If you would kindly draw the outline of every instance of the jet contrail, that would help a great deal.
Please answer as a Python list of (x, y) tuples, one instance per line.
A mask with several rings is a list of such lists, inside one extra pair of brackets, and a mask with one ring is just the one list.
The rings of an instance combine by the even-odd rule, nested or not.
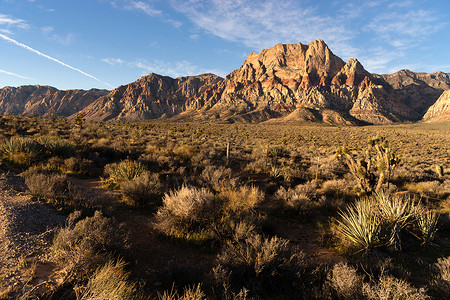
[(25, 49), (39, 55), (55, 62), (66, 67), (76, 71), (86, 76), (95, 80), (112, 88), (114, 88), (113, 86), (107, 83), (102, 81), (95, 77), (81, 70), (71, 66), (57, 59), (40, 52), (28, 46), (8, 37), (2, 34), (0, 34), (0, 38), (1, 38), (7, 41)]
[(0, 73), (1, 73), (17, 77), (24, 79), (31, 80), (36, 80), (34, 79), (29, 77), (23, 76), (10, 72), (9, 72), (5, 70), (0, 69)]

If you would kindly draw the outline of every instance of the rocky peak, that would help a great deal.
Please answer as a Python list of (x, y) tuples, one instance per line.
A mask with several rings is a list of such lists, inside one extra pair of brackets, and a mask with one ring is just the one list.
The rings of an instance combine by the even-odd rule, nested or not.
[(444, 91), (438, 99), (427, 111), (423, 118), (425, 120), (437, 121), (442, 120), (450, 120), (450, 89), (445, 91)]
[(361, 84), (364, 81), (364, 84), (370, 84), (371, 74), (367, 72), (358, 60), (354, 58), (350, 58), (347, 62), (332, 80), (332, 84), (336, 85), (357, 86)]

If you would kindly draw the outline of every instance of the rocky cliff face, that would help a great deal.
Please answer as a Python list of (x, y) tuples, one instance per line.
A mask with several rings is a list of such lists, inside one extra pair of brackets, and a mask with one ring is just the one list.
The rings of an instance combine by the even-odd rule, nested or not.
[(438, 99), (427, 111), (423, 118), (425, 120), (429, 121), (433, 121), (450, 120), (450, 89), (444, 91)]
[[(202, 95), (191, 104), (192, 110), (201, 108), (203, 115), (231, 121), (245, 119), (250, 122), (253, 116), (257, 122), (275, 116), (286, 115), (300, 109), (316, 110), (320, 115), (323, 110), (332, 110), (340, 113), (343, 118), (347, 118), (351, 122), (357, 120), (370, 123), (388, 123), (401, 120), (414, 119), (419, 117), (414, 111), (404, 105), (401, 95), (397, 94), (392, 87), (379, 77), (375, 77), (368, 73), (356, 59), (350, 59), (346, 63), (332, 53), (326, 44), (320, 39), (307, 45), (297, 44), (279, 44), (258, 54), (254, 53), (250, 54), (242, 66), (230, 74), (222, 81)], [(299, 116), (304, 114), (294, 113)]]
[(31, 115), (37, 114), (46, 116), (53, 115), (69, 116), (83, 109), (100, 97), (108, 93), (106, 90), (102, 90), (92, 89), (87, 91), (83, 90), (70, 90), (62, 91), (52, 87), (46, 86), (23, 86), (19, 87), (5, 87), (0, 90), (0, 113), (7, 113)]
[(435, 103), (444, 90), (450, 89), (450, 75), (442, 72), (428, 73), (417, 73), (407, 70), (401, 70), (395, 73), (384, 75), (378, 75), (385, 80), (404, 97), (406, 105), (416, 112), (421, 116), (423, 116), (429, 107)]
[(220, 77), (212, 74), (206, 74), (195, 76), (182, 77), (174, 79), (166, 76), (161, 76), (153, 73), (134, 82), (117, 88), (99, 99), (81, 111), (87, 119), (106, 120), (129, 120), (134, 121), (170, 117), (179, 114), (184, 111), (189, 104), (189, 100), (195, 98), (211, 86), (222, 80)]

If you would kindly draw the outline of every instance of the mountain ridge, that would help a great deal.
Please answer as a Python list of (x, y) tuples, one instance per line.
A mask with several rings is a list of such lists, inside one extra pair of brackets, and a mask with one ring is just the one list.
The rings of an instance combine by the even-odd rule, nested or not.
[[(373, 74), (368, 72), (355, 57), (345, 62), (331, 51), (323, 40), (317, 40), (307, 44), (278, 44), (259, 53), (250, 53), (242, 65), (223, 78), (213, 74), (206, 74), (173, 78), (152, 73), (126, 85), (122, 85), (110, 91), (93, 89), (89, 90), (69, 90), (63, 91), (47, 86), (37, 86), (7, 87), (0, 89), (0, 113), (55, 115), (71, 117), (82, 114), (88, 119), (105, 121), (112, 120), (136, 121), (149, 119), (170, 118), (174, 120), (193, 120), (223, 122), (286, 122), (320, 122), (332, 124), (384, 124), (407, 121), (419, 121), (443, 93), (450, 88), (450, 74), (441, 72), (427, 73), (417, 73), (407, 70), (400, 70), (392, 74)], [(443, 109), (434, 109), (433, 116), (440, 113)]]

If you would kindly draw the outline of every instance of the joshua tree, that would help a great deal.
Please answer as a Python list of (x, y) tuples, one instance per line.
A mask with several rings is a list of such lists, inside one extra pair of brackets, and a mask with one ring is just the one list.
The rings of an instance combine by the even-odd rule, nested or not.
[(378, 136), (368, 141), (368, 146), (365, 153), (354, 156), (347, 148), (339, 148), (336, 152), (336, 157), (345, 161), (348, 166), (350, 171), (357, 181), (360, 194), (370, 195), (374, 192), (379, 192), (384, 182), (389, 181), (392, 170), (398, 164), (399, 160), (392, 152), (388, 141), (381, 137)]

